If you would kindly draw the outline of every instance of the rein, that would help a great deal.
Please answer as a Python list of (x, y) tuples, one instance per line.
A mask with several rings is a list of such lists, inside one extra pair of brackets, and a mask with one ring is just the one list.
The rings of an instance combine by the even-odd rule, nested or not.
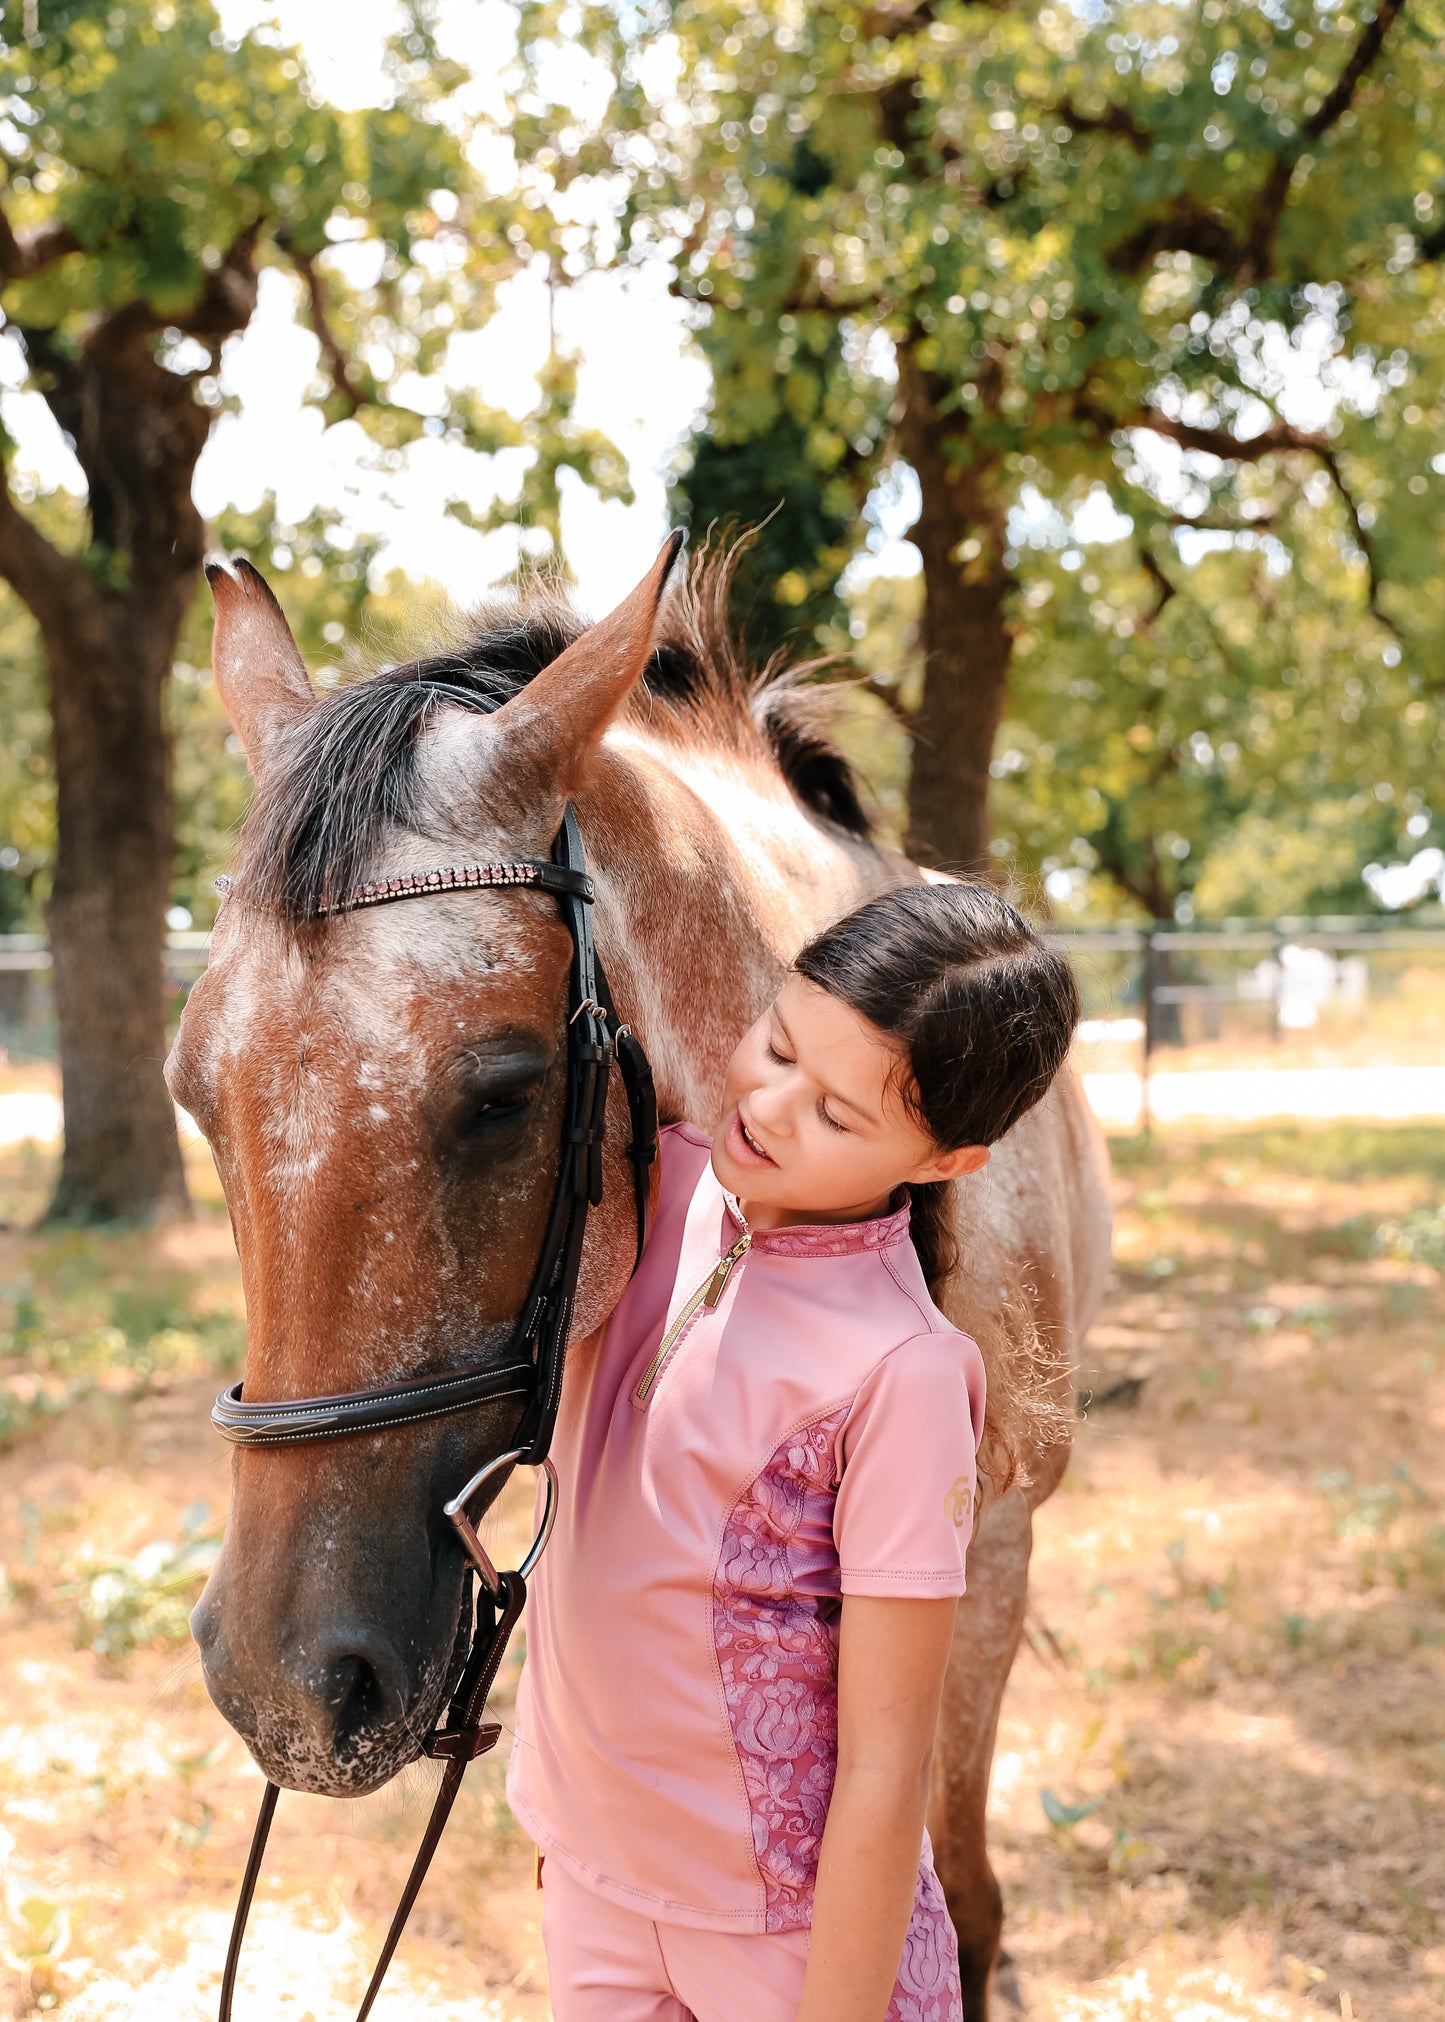
[[(503, 1362), (422, 1376), (366, 1390), (309, 1398), (252, 1403), (238, 1382), (219, 1395), (211, 1416), (218, 1433), (235, 1445), (265, 1448), (395, 1429), (515, 1396), (522, 1410), (509, 1450), (491, 1459), (443, 1506), (477, 1575), (475, 1612), (468, 1655), (445, 1716), (422, 1745), (422, 1753), (445, 1762), (441, 1785), (356, 2022), (366, 2022), (446, 1825), (468, 1763), (496, 1746), (502, 1728), (483, 1717), (502, 1657), (525, 1604), (528, 1578), (548, 1540), (556, 1508), (557, 1478), (548, 1456), (557, 1413), (589, 1207), (600, 1205), (603, 1192), (602, 1148), (611, 1064), (617, 1059), (629, 1108), (638, 1259), (647, 1233), (651, 1166), (657, 1157), (657, 1108), (651, 1069), (641, 1043), (619, 1019), (593, 940), (590, 909), (594, 898), (574, 809), (568, 802), (550, 859), (456, 865), (366, 884), (318, 909), (324, 917), (447, 892), (513, 887), (543, 890), (558, 897), (572, 940), (567, 1032), (567, 1084), (561, 1166), (533, 1278)], [(485, 1483), (519, 1463), (543, 1468), (546, 1488), (544, 1514), (532, 1546), (516, 1571), (496, 1572), (467, 1511)], [(241, 1886), (221, 1987), (219, 2022), (230, 2022), (243, 1939), (280, 1788), (267, 1781)], [(470, 689), (428, 682), (437, 697), (488, 713), (496, 706)]]

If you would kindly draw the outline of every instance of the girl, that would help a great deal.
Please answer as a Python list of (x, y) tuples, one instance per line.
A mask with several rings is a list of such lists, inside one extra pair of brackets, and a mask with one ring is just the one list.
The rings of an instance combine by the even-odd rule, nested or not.
[(978, 1349), (932, 1303), (951, 1263), (946, 1182), (984, 1166), (991, 1146), (1044, 1094), (1065, 1057), (1078, 1010), (1071, 972), (1006, 902), (982, 886), (914, 886), (871, 901), (804, 948), (776, 1001), (740, 1043), (727, 1071), (722, 1115), (711, 1138), (683, 1123), (665, 1133), (658, 1217), (639, 1270), (595, 1348), (570, 1374), (553, 1451), (565, 1486), (556, 1532), (536, 1584), (508, 1789), (513, 1809), (545, 1856), (544, 1934), (556, 2022), (960, 2022), (956, 1944), (923, 1831), (930, 1753), (972, 1518), (985, 1377)]

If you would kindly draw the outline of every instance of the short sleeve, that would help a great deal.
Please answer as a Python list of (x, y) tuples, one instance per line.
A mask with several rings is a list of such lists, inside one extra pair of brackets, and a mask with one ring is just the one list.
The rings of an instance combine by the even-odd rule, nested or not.
[(970, 1337), (952, 1331), (915, 1337), (892, 1351), (860, 1386), (841, 1432), (841, 1473), (833, 1517), (842, 1593), (882, 1597), (945, 1597), (965, 1592), (965, 1556), (973, 1525), (977, 1451), (985, 1402), (984, 1370), (978, 1349)]

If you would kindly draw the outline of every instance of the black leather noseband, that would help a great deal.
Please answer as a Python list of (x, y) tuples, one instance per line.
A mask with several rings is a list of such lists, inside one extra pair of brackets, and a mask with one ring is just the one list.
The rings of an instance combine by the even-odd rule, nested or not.
[[(557, 1482), (548, 1457), (560, 1397), (588, 1211), (603, 1199), (602, 1150), (610, 1067), (617, 1059), (629, 1107), (638, 1259), (647, 1231), (651, 1167), (657, 1156), (657, 1109), (651, 1070), (641, 1043), (619, 1019), (595, 948), (590, 915), (594, 895), (574, 810), (568, 803), (550, 859), (458, 865), (366, 884), (320, 909), (329, 916), (432, 895), (509, 887), (538, 889), (559, 898), (572, 940), (567, 1029), (567, 1085), (560, 1171), (530, 1288), (504, 1361), (429, 1374), (365, 1390), (311, 1398), (251, 1401), (239, 1383), (220, 1393), (211, 1415), (217, 1431), (236, 1446), (269, 1447), (389, 1431), (515, 1397), (520, 1415), (507, 1451), (491, 1458), (445, 1508), (477, 1577), (476, 1609), (468, 1658), (444, 1720), (422, 1746), (446, 1765), (428, 1825), (356, 2022), (366, 2022), (469, 1763), (496, 1744), (501, 1728), (484, 1720), (487, 1696), (526, 1597), (526, 1579), (546, 1539), (555, 1505)], [(466, 1507), (483, 1482), (519, 1463), (542, 1466), (547, 1474), (546, 1514), (533, 1548), (519, 1571), (496, 1573), (478, 1539)], [(230, 2022), (242, 1941), (279, 1790), (268, 1781), (242, 1884), (222, 1984), (219, 2022)], [(426, 684), (435, 697), (488, 713), (495, 706), (474, 691), (444, 683)]]

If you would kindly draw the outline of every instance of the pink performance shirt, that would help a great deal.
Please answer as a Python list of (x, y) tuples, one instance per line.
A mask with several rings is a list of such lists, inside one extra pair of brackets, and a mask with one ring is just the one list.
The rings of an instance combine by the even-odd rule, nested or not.
[[(664, 1133), (660, 1209), (639, 1270), (602, 1335), (569, 1371), (553, 1451), (563, 1488), (556, 1530), (533, 1583), (508, 1793), (514, 1813), (545, 1853), (602, 1896), (664, 1922), (746, 1933), (806, 1928), (836, 1764), (839, 1596), (946, 1597), (963, 1593), (985, 1378), (978, 1348), (932, 1305), (908, 1231), (908, 1207), (869, 1222), (747, 1232), (711, 1169), (708, 1138), (684, 1124)], [(678, 1318), (736, 1248), (716, 1303)]]

